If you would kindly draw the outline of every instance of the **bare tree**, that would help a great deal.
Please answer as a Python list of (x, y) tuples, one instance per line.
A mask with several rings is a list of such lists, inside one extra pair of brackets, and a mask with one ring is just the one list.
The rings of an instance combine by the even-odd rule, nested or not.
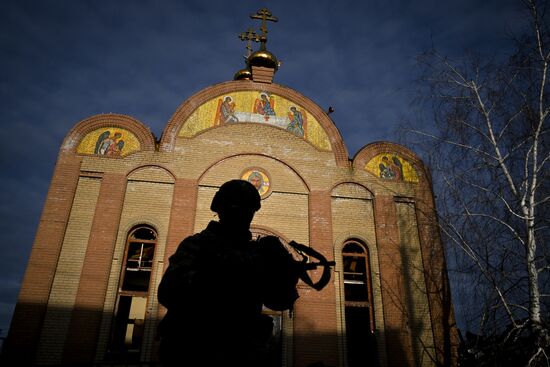
[[(432, 51), (420, 57), (424, 73), (422, 80), (424, 102), (429, 102), (435, 124), (434, 133), (414, 131), (414, 139), (424, 144), (426, 159), (432, 168), (436, 188), (440, 228), (446, 239), (449, 265), (461, 271), (451, 276), (459, 297), (470, 312), (464, 315), (474, 330), (492, 341), (494, 360), (503, 364), (512, 361), (530, 366), (550, 365), (550, 336), (548, 323), (550, 287), (550, 152), (549, 125), (550, 101), (549, 91), (550, 36), (547, 9), (548, 1), (525, 0), (529, 31), (514, 40), (516, 51), (503, 62), (486, 62), (471, 56), (457, 63)], [(514, 349), (510, 347), (514, 343), (523, 347)]]

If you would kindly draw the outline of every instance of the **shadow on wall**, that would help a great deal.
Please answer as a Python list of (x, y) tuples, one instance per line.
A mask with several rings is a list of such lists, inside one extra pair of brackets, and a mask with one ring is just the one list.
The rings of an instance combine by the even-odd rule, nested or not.
[[(133, 318), (135, 309), (127, 311), (119, 305), (119, 317), (92, 310), (74, 310), (63, 308), (49, 308), (42, 323), (44, 330), (39, 336), (32, 335), (25, 325), (13, 323), (4, 346), (0, 361), (1, 366), (160, 366), (158, 355), (159, 342), (155, 335), (159, 319), (148, 318), (144, 320)], [(274, 367), (285, 366), (303, 367), (342, 366), (346, 358), (340, 350), (345, 337), (337, 334), (296, 332), (291, 336), (284, 336), (281, 327), (275, 322), (274, 331), (267, 349), (268, 357), (262, 367)], [(362, 360), (348, 361), (347, 366), (351, 367), (368, 364), (370, 367), (380, 365), (375, 353), (365, 350)], [(18, 305), (30, 318), (45, 308), (41, 305)], [(402, 346), (393, 344), (390, 351), (406, 356), (407, 352)], [(185, 345), (181, 345), (181, 363), (185, 363)], [(109, 332), (99, 332), (109, 324)], [(216, 353), (216, 345), (210, 345), (212, 353)], [(399, 333), (398, 329), (387, 334)], [(289, 322), (295, 322), (295, 315)]]
[(157, 360), (156, 355), (157, 343), (155, 339), (157, 319), (143, 317), (147, 312), (141, 313), (135, 302), (127, 303), (122, 296), (118, 306), (118, 318), (112, 313), (104, 313), (95, 309), (75, 309), (52, 307), (36, 304), (17, 304), (13, 320), (0, 357), (0, 366), (52, 366), (139, 365), (155, 365)]
[[(449, 284), (446, 271), (425, 272), (422, 267), (418, 267), (419, 259), (413, 259), (416, 255), (409, 248), (403, 246), (399, 249), (403, 263), (401, 270), (404, 279), (411, 280), (403, 284), (403, 295), (395, 298), (398, 302), (409, 329), (416, 332), (411, 332), (411, 350), (412, 356), (418, 365), (423, 365), (425, 359), (429, 359), (431, 363), (437, 366), (453, 366), (457, 364), (457, 354), (458, 340), (456, 340), (456, 327), (453, 314)], [(415, 300), (418, 294), (431, 298), (430, 310), (419, 308)], [(441, 257), (429, 254), (430, 269), (437, 269), (441, 267)], [(433, 344), (427, 339), (431, 334), (435, 332)], [(427, 336), (426, 331), (431, 328)]]

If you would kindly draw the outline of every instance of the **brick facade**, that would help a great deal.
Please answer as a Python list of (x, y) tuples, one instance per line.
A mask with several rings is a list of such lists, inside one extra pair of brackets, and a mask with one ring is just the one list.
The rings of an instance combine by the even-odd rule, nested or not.
[(94, 359), (95, 345), (97, 340), (101, 319), (102, 310), (105, 299), (109, 272), (114, 249), (126, 186), (126, 176), (118, 174), (106, 173), (102, 178), (101, 186), (95, 209), (94, 217), (85, 256), (86, 260), (81, 271), (79, 285), (68, 331), (62, 360), (64, 364), (92, 363)]
[[(155, 327), (165, 311), (156, 301), (156, 289), (169, 258), (183, 238), (204, 228), (214, 215), (209, 208), (211, 199), (219, 186), (229, 179), (238, 178), (249, 168), (259, 169), (269, 174), (270, 188), (252, 224), (260, 233), (269, 233), (310, 245), (336, 263), (331, 281), (321, 292), (299, 284), (300, 295), (292, 317), (283, 316), (283, 358), (286, 366), (305, 367), (318, 361), (330, 366), (346, 366), (345, 285), (342, 249), (345, 241), (352, 239), (361, 242), (368, 252), (378, 361), (364, 360), (384, 366), (453, 365), (456, 361), (456, 341), (442, 249), (434, 221), (434, 205), (429, 178), (420, 160), (404, 147), (386, 142), (366, 145), (351, 161), (341, 136), (329, 116), (312, 101), (290, 88), (245, 80), (222, 83), (205, 89), (183, 103), (168, 122), (158, 145), (144, 124), (128, 116), (111, 114), (93, 116), (75, 125), (63, 142), (5, 348), (5, 357), (22, 365), (66, 365), (102, 363), (108, 360), (128, 234), (138, 225), (149, 225), (158, 234), (147, 299), (139, 361), (154, 363), (158, 360), (156, 354)], [(179, 132), (198, 108), (208, 102), (237, 91), (274, 93), (303, 108), (328, 137), (330, 149), (320, 149), (307, 140), (282, 128), (260, 123), (244, 122), (203, 127), (192, 137), (179, 137)], [(87, 151), (79, 145), (85, 139), (94, 139), (105, 130), (115, 143), (117, 129), (133, 134), (139, 147), (127, 155), (102, 156), (98, 151), (100, 140)], [(381, 154), (394, 155), (414, 168), (419, 180), (385, 179), (366, 170), (366, 164)], [(412, 289), (411, 283), (422, 285)]]
[(36, 234), (33, 247), (23, 281), (18, 300), (12, 319), (10, 330), (4, 347), (3, 358), (9, 362), (15, 361), (21, 365), (30, 365), (36, 357), (39, 340), (44, 321), (57, 264), (70, 214), (74, 196), (78, 183), (81, 158), (60, 153), (54, 172), (43, 210), (42, 215)]

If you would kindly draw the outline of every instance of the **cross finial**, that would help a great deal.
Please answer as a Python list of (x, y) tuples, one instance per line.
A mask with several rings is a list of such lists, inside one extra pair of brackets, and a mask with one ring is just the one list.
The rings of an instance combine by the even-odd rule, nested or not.
[(252, 42), (260, 42), (260, 38), (259, 35), (254, 32), (253, 28), (249, 28), (246, 32), (242, 32), (239, 36), (239, 38), (243, 41), (247, 41), (246, 50), (247, 48), (247, 55), (244, 57), (247, 58), (252, 54)]
[(260, 29), (262, 32), (261, 37), (265, 39), (268, 32), (267, 28), (266, 21), (270, 21), (277, 22), (278, 18), (274, 17), (270, 11), (266, 8), (261, 8), (263, 9), (258, 10), (256, 14), (252, 14), (249, 16), (253, 19), (261, 19), (262, 23)]

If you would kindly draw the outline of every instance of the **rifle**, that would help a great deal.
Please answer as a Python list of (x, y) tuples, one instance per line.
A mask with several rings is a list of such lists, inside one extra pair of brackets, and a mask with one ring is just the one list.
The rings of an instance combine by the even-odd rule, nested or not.
[[(296, 262), (298, 269), (298, 276), (305, 283), (318, 291), (322, 290), (327, 285), (330, 280), (330, 268), (335, 265), (335, 261), (329, 261), (320, 253), (312, 248), (296, 242), (292, 241), (288, 244), (292, 248), (302, 257), (302, 260)], [(324, 267), (321, 277), (317, 282), (313, 282), (307, 271), (316, 269), (320, 266)], [(318, 262), (309, 262), (310, 258), (314, 258)]]
[[(273, 310), (280, 311), (292, 308), (295, 301), (299, 296), (295, 286), (300, 278), (306, 284), (318, 291), (322, 290), (326, 286), (330, 280), (330, 267), (335, 265), (335, 261), (328, 261), (323, 255), (311, 248), (293, 241), (290, 242), (288, 248), (282, 244), (279, 238), (272, 236), (267, 236), (257, 239), (258, 245), (258, 254), (260, 255), (262, 267), (261, 269), (264, 282), (265, 291), (264, 303), (267, 307)], [(308, 271), (316, 269), (320, 266), (324, 268), (318, 281), (314, 282), (309, 275)], [(301, 260), (295, 260), (291, 253), (292, 250), (297, 252), (301, 256)], [(309, 261), (313, 259), (317, 261)]]

